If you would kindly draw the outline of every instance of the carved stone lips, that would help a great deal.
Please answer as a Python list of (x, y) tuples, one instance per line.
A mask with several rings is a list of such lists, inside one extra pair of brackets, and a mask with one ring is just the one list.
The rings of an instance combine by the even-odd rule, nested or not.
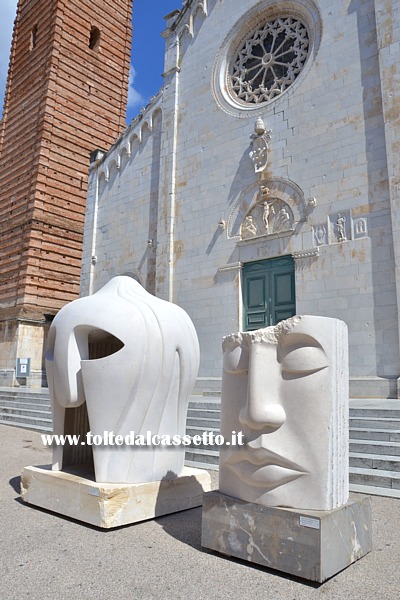
[(234, 453), (230, 459), (228, 459), (227, 463), (232, 464), (236, 464), (240, 462), (247, 462), (255, 466), (266, 466), (271, 465), (296, 470), (302, 473), (308, 472), (299, 465), (264, 447), (253, 448), (249, 444), (238, 451)]
[(226, 462), (226, 463), (239, 478), (244, 482), (252, 486), (263, 487), (270, 490), (296, 479), (308, 473), (306, 470), (296, 463), (279, 455), (264, 447), (253, 448), (250, 443), (232, 455)]

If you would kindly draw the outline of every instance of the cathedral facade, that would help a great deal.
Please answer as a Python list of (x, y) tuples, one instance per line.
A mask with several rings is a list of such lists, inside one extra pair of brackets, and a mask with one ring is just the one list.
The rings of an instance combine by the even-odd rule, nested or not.
[(223, 336), (239, 330), (259, 329), (299, 313), (341, 318), (349, 327), (350, 361), (350, 391), (353, 396), (398, 397), (399, 357), (400, 247), (399, 84), (400, 4), (399, 0), (187, 0), (181, 9), (166, 16), (164, 86), (106, 153), (98, 152), (91, 163), (85, 225), (81, 295), (94, 293), (117, 273), (136, 277), (149, 292), (181, 305), (191, 316), (200, 338), (201, 362), (198, 385), (203, 390), (218, 390), (221, 374), (221, 343)]

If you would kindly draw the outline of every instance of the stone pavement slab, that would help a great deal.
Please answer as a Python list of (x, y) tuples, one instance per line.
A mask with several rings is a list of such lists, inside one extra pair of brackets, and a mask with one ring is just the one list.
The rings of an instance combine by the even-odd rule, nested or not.
[[(306, 600), (310, 599), (365, 600), (397, 600), (400, 596), (400, 499), (372, 497), (373, 523), (373, 552), (323, 584), (312, 584), (234, 559), (203, 551), (200, 545), (201, 529), (201, 507), (130, 526), (105, 531), (23, 504), (19, 497), (19, 479), (22, 468), (29, 465), (44, 465), (50, 462), (51, 451), (42, 445), (40, 434), (0, 425), (0, 499), (1, 505), (0, 562), (0, 600), (74, 600), (79, 597), (88, 600), (118, 599), (123, 600), (207, 600), (212, 598), (235, 600)], [(216, 489), (218, 474), (212, 473)]]

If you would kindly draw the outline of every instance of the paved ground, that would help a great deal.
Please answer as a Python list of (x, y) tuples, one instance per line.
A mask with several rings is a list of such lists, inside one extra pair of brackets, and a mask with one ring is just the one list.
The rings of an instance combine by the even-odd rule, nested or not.
[(50, 463), (50, 451), (42, 446), (40, 434), (0, 425), (0, 493), (1, 509), (0, 558), (0, 600), (76, 600), (126, 600), (212, 599), (223, 600), (300, 600), (304, 599), (375, 600), (400, 600), (400, 499), (373, 497), (374, 551), (321, 586), (310, 584), (241, 562), (203, 551), (200, 546), (201, 508), (110, 531), (102, 531), (23, 504), (19, 498), (19, 475), (22, 467)]

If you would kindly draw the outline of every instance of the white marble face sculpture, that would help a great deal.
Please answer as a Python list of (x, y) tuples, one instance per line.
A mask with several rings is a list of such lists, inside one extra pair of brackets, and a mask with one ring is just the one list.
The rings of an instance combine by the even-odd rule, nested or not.
[[(76, 300), (65, 306), (55, 318), (50, 329), (46, 357), (46, 366), (53, 409), (54, 434), (77, 433), (66, 429), (66, 424), (71, 408), (86, 404), (91, 434), (104, 437), (104, 432), (127, 436), (132, 431), (137, 435), (145, 435), (148, 430), (153, 434), (184, 437), (188, 401), (197, 375), (199, 360), (198, 340), (193, 324), (184, 310), (173, 304), (157, 298), (146, 292), (139, 283), (129, 277), (121, 276), (113, 279), (94, 295)], [(117, 483), (137, 483), (155, 481), (179, 475), (183, 467), (184, 446), (170, 448), (163, 446), (142, 447), (125, 445), (121, 446), (92, 446), (96, 482)], [(104, 334), (118, 341), (116, 352), (96, 359), (89, 359), (89, 339), (100, 338)], [(53, 448), (53, 469), (63, 469), (63, 448)]]
[(347, 328), (343, 322), (336, 319), (312, 316), (297, 316), (270, 327), (251, 332), (237, 333), (224, 338), (221, 419), (221, 433), (230, 441), (232, 431), (243, 431), (245, 446), (223, 446), (220, 451), (220, 491), (233, 497), (267, 506), (282, 506), (302, 509), (329, 510), (343, 505), (348, 500), (348, 361)]

